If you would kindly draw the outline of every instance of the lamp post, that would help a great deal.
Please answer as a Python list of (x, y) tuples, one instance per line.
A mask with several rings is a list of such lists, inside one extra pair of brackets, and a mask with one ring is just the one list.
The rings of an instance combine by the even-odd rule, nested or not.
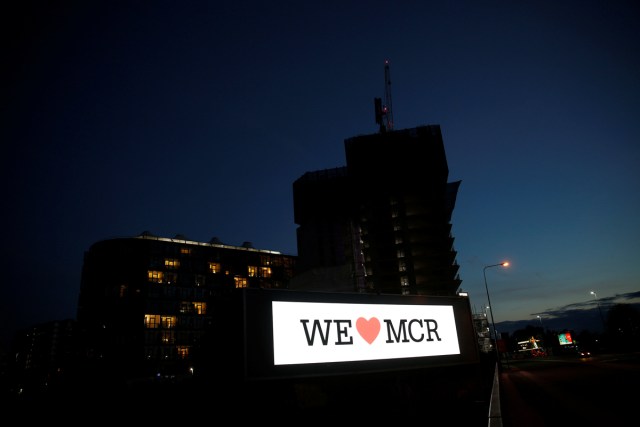
[[(538, 320), (539, 319), (541, 327), (540, 340), (540, 341), (544, 346), (545, 340), (545, 332), (542, 320), (542, 316), (541, 315), (537, 315)], [(547, 354), (545, 353), (544, 353), (545, 355)]]
[(486, 276), (486, 270), (493, 267), (502, 266), (506, 267), (510, 264), (507, 262), (503, 262), (498, 264), (488, 265), (483, 268), (483, 274), (484, 278), (485, 286), (491, 319), (492, 326), (494, 333), (495, 344), (494, 345), (497, 359), (497, 363), (499, 364), (500, 358), (498, 349), (497, 344), (498, 339), (497, 335), (497, 331), (495, 325), (493, 313), (488, 288)]
[(603, 334), (605, 331), (605, 322), (602, 313), (597, 296), (597, 293), (594, 291), (590, 291), (590, 294), (594, 296), (601, 320), (603, 330)]

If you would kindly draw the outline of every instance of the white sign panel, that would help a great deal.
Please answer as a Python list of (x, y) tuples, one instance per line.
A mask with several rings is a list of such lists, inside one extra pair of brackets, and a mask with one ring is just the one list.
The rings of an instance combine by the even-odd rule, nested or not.
[(453, 307), (449, 305), (408, 305), (329, 303), (272, 301), (274, 364), (280, 365), (358, 361), (423, 357), (460, 354)]

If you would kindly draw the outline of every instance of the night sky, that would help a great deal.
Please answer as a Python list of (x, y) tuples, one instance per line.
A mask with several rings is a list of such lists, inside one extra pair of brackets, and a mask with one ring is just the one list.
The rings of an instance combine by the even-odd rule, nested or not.
[[(165, 238), (181, 234), (192, 240), (206, 242), (215, 237), (234, 246), (250, 240), (256, 248), (297, 255), (291, 184), (307, 171), (345, 166), (344, 139), (377, 132), (372, 99), (384, 96), (384, 62), (389, 59), (395, 129), (440, 124), (449, 167), (449, 181), (462, 180), (452, 220), (463, 290), (469, 292), (473, 311), (483, 312), (487, 301), (482, 267), (508, 260), (512, 266), (485, 270), (496, 323), (522, 320), (536, 326), (539, 314), (548, 327), (581, 328), (563, 315), (618, 302), (640, 302), (640, 8), (637, 1), (375, 1), (157, 1), (25, 1), (3, 6), (2, 153), (3, 210), (1, 319), (3, 341), (17, 329), (52, 320), (75, 318), (84, 252), (97, 240), (132, 236), (148, 231)], [(592, 309), (583, 316), (588, 327), (599, 328), (600, 320)]]

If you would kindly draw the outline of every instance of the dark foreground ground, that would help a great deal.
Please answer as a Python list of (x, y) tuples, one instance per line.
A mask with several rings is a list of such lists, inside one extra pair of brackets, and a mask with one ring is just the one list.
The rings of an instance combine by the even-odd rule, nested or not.
[(195, 377), (178, 381), (166, 380), (120, 385), (84, 378), (79, 382), (58, 389), (30, 395), (10, 396), (4, 400), (11, 412), (24, 422), (45, 420), (75, 423), (142, 421), (208, 423), (230, 417), (271, 422), (328, 422), (344, 420), (379, 421), (423, 420), (427, 425), (451, 425), (486, 426), (495, 371), (495, 360), (486, 357), (476, 364), (405, 371), (280, 380), (242, 381), (230, 381), (224, 374), (202, 378)]

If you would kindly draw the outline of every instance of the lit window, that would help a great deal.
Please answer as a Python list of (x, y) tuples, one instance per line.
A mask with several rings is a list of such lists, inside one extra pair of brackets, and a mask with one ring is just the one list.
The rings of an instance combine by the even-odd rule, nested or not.
[(178, 346), (177, 349), (178, 356), (182, 359), (184, 359), (188, 358), (189, 354), (189, 347), (187, 346)]
[(404, 256), (404, 250), (402, 249), (398, 249), (397, 252), (397, 258), (404, 258), (405, 254)]
[(170, 329), (175, 327), (176, 325), (176, 317), (174, 316), (160, 316), (161, 326), (162, 328), (166, 329)]
[(180, 313), (186, 314), (187, 313), (191, 313), (193, 310), (193, 303), (186, 301), (182, 301), (180, 304)]
[(192, 254), (191, 253), (191, 248), (186, 247), (182, 247), (181, 249), (180, 247), (180, 253), (186, 255)]
[(202, 315), (206, 314), (206, 310), (207, 306), (206, 302), (193, 302), (193, 307), (198, 315)]
[(251, 277), (257, 277), (257, 272), (258, 270), (256, 266), (248, 266), (248, 276)]
[(272, 271), (270, 267), (260, 267), (260, 276), (263, 277), (267, 278), (271, 277), (272, 273)]
[(152, 270), (148, 271), (148, 278), (150, 282), (159, 283), (163, 283), (163, 280), (164, 276), (162, 271), (159, 271)]
[(180, 261), (176, 259), (170, 259), (168, 258), (164, 260), (164, 263), (166, 268), (175, 269), (179, 267), (180, 265)]
[(402, 287), (406, 287), (409, 286), (409, 281), (407, 276), (402, 276), (400, 279), (400, 283)]
[(144, 318), (145, 323), (145, 327), (151, 329), (155, 329), (159, 327), (160, 319), (160, 315), (149, 314), (145, 314), (145, 320)]
[(220, 263), (210, 262), (209, 263), (209, 269), (211, 273), (218, 273), (221, 271), (221, 267)]
[(403, 242), (403, 241), (402, 237), (399, 237), (399, 236), (395, 238), (395, 244), (402, 244)]
[(406, 262), (404, 260), (400, 260), (398, 264), (399, 268), (399, 271), (402, 272), (406, 271), (407, 267), (406, 266)]
[(247, 280), (248, 279), (243, 277), (237, 276), (234, 277), (235, 284), (235, 288), (246, 288), (248, 285)]
[(272, 260), (271, 260), (270, 256), (265, 255), (261, 255), (261, 265), (263, 265), (268, 266), (272, 264)]

